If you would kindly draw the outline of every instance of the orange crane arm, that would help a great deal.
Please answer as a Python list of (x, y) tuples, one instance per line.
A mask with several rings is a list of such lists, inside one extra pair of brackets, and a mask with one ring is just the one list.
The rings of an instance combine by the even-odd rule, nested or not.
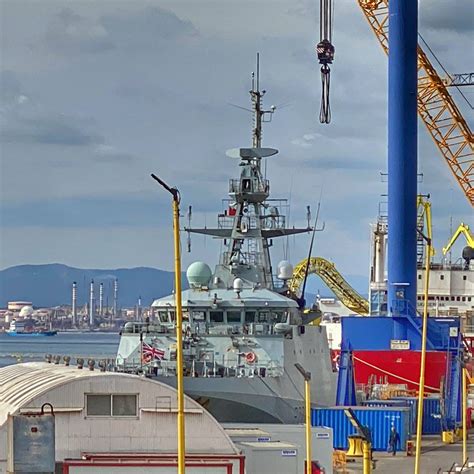
[[(467, 123), (456, 105), (445, 84), (420, 46), (418, 46), (418, 112), (438, 148), (445, 159), (450, 169), (471, 205), (474, 206), (474, 164), (473, 135)], [(359, 5), (381, 45), (384, 51), (388, 54), (388, 0), (357, 0)]]

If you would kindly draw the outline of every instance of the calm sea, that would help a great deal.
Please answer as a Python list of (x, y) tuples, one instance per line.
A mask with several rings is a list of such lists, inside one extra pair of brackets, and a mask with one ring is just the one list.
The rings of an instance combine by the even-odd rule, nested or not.
[(59, 355), (63, 356), (68, 355), (73, 358), (80, 357), (87, 358), (91, 357), (96, 359), (105, 358), (113, 359), (116, 355), (120, 337), (119, 334), (109, 333), (59, 333), (55, 336), (47, 337), (28, 336), (16, 337), (9, 336), (5, 334), (0, 334), (0, 367), (20, 362), (29, 362), (33, 361), (44, 360), (45, 354)]

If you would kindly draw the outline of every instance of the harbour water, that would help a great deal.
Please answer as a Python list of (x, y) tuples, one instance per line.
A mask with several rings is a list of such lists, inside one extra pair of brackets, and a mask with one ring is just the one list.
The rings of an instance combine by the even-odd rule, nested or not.
[(118, 333), (83, 332), (85, 333), (59, 333), (55, 336), (49, 337), (38, 337), (32, 336), (12, 337), (5, 334), (0, 334), (0, 367), (2, 367), (20, 362), (29, 362), (33, 361), (44, 360), (45, 354), (59, 355), (63, 356), (68, 355), (74, 358), (79, 357), (101, 359), (115, 359), (120, 337)]

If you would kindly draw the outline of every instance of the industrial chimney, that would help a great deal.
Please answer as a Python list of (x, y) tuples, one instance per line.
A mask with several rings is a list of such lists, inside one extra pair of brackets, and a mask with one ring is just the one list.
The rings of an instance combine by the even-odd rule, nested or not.
[(114, 284), (113, 306), (113, 315), (114, 319), (118, 317), (118, 279), (115, 279)]
[(90, 292), (89, 313), (89, 325), (91, 328), (94, 324), (94, 312), (95, 308), (94, 291), (94, 280), (91, 280), (90, 287)]
[(103, 287), (103, 283), (100, 283), (99, 290), (99, 314), (102, 318), (103, 314), (103, 306), (104, 298)]
[(72, 325), (74, 328), (77, 324), (77, 283), (74, 281), (72, 285)]

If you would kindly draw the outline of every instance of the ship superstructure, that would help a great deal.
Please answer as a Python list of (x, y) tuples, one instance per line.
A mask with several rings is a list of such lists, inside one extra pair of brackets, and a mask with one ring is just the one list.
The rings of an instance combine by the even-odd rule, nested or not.
[[(303, 420), (304, 408), (303, 379), (295, 367), (296, 362), (312, 373), (314, 405), (329, 405), (334, 402), (336, 378), (332, 368), (330, 352), (324, 328), (309, 324), (315, 315), (303, 312), (301, 303), (292, 298), (286, 284), (292, 277), (292, 266), (286, 261), (280, 262), (276, 273), (271, 264), (270, 251), (274, 238), (307, 233), (313, 230), (309, 224), (304, 228), (288, 228), (285, 213), (287, 200), (270, 198), (270, 184), (262, 171), (262, 161), (277, 154), (278, 150), (261, 146), (262, 123), (273, 114), (274, 108), (262, 110), (262, 92), (258, 89), (258, 72), (250, 91), (254, 120), (252, 147), (231, 150), (226, 154), (238, 163), (240, 176), (229, 181), (229, 199), (225, 201), (225, 210), (218, 215), (218, 225), (214, 228), (187, 228), (186, 232), (209, 235), (222, 241), (223, 251), (214, 272), (204, 262), (195, 262), (186, 270), (190, 289), (182, 291), (186, 393), (202, 403), (220, 421), (299, 422)], [(155, 321), (151, 323), (127, 323), (123, 330), (117, 357), (117, 365), (121, 370), (132, 371), (139, 369), (171, 385), (175, 384), (176, 353), (175, 330), (175, 296), (170, 295), (153, 301)]]

